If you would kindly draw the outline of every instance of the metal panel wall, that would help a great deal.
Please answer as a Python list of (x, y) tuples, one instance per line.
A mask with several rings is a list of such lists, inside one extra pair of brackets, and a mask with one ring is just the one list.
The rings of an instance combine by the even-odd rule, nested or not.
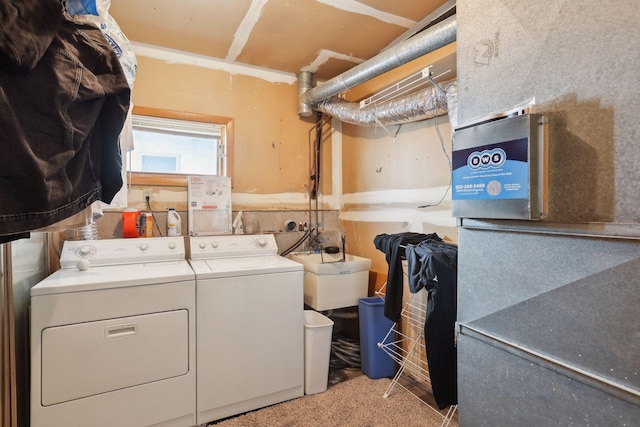
[(636, 149), (639, 136), (637, 71), (640, 63), (640, 27), (636, 24), (640, 18), (640, 4), (629, 0), (620, 0), (612, 2), (548, 0), (542, 8), (536, 2), (508, 2), (501, 0), (458, 0), (457, 5), (457, 20), (458, 122), (462, 123), (495, 111), (508, 110), (530, 99), (535, 99), (535, 112), (549, 118), (550, 193), (549, 220), (566, 222), (611, 221), (629, 223), (640, 222), (640, 202), (637, 196), (637, 184), (640, 180), (640, 152)]
[(521, 357), (512, 348), (466, 335), (459, 335), (458, 342), (459, 376), (468, 379), (459, 384), (459, 426), (633, 426), (640, 418), (640, 409), (637, 405), (621, 399), (599, 388), (584, 383), (570, 371), (559, 369), (546, 363)]
[[(467, 324), (492, 313), (599, 272), (640, 257), (640, 241), (631, 239), (596, 238), (576, 235), (541, 233), (531, 233), (535, 228), (518, 232), (508, 231), (489, 224), (463, 220), (463, 225), (467, 223), (476, 228), (459, 228), (458, 322)], [(481, 230), (480, 226), (488, 227)]]
[[(640, 165), (637, 72), (640, 56), (631, 53), (640, 51), (640, 3), (625, 0), (605, 3), (590, 0), (580, 3), (557, 0), (546, 1), (543, 9), (535, 2), (507, 2), (500, 0), (461, 0), (457, 1), (458, 26), (458, 120), (462, 122), (535, 99), (535, 112), (549, 119), (549, 217), (539, 222), (461, 220), (459, 234), (459, 285), (458, 322), (481, 329), (485, 338), (462, 333), (458, 338), (460, 425), (632, 425), (639, 417), (637, 384), (601, 389), (576, 374), (586, 367), (574, 360), (566, 363), (566, 370), (556, 369), (541, 361), (528, 359), (500, 336), (506, 332), (490, 320), (507, 314), (510, 307), (525, 302), (542, 311), (554, 307), (557, 312), (565, 309), (540, 296), (563, 290), (574, 290), (571, 284), (602, 272), (602, 287), (626, 279), (620, 266), (640, 256), (640, 200), (637, 196), (637, 184), (640, 180)], [(605, 306), (608, 301), (592, 288), (580, 296), (583, 310), (604, 322), (597, 338), (576, 327), (575, 348), (594, 340), (622, 358), (611, 369), (634, 366), (638, 359), (624, 353), (625, 341), (620, 336), (637, 337), (640, 332), (639, 322), (607, 323)], [(556, 357), (560, 351), (547, 342), (524, 338), (517, 345)], [(559, 329), (565, 316), (550, 316), (547, 328)], [(625, 299), (619, 299), (607, 309), (628, 310)], [(521, 325), (530, 321), (515, 316), (510, 324)]]

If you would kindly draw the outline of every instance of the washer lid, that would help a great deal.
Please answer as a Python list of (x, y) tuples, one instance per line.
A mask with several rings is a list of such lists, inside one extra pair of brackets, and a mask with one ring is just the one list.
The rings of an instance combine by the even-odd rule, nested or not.
[(84, 271), (74, 268), (60, 269), (31, 288), (31, 296), (55, 294), (125, 287), (150, 285), (194, 280), (194, 272), (186, 261), (180, 261), (154, 262), (153, 263), (90, 267)]
[(277, 256), (262, 256), (244, 257), (213, 259), (190, 261), (198, 279), (207, 278), (230, 277), (287, 272), (303, 271), (303, 265), (283, 257)]

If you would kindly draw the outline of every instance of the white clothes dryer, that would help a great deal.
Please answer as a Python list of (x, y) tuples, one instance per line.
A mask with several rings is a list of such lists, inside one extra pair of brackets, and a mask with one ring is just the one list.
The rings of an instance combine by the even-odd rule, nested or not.
[(61, 256), (61, 269), (31, 288), (31, 427), (132, 427), (151, 426), (174, 427), (195, 425), (195, 276), (185, 257), (184, 237), (167, 237), (78, 241), (65, 241)]
[(303, 265), (277, 255), (277, 245), (273, 235), (223, 235), (193, 237), (189, 238), (190, 262), (196, 275), (197, 329), (197, 423), (201, 424), (302, 396), (304, 392), (304, 341)]

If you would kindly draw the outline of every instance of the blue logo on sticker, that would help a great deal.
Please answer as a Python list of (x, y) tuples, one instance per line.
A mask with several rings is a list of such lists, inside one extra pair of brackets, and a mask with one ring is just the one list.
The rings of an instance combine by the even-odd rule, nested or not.
[(470, 154), (467, 160), (468, 167), (472, 170), (498, 168), (502, 166), (506, 161), (506, 154), (504, 150), (500, 148), (496, 148), (491, 150), (484, 150), (480, 152), (476, 151)]

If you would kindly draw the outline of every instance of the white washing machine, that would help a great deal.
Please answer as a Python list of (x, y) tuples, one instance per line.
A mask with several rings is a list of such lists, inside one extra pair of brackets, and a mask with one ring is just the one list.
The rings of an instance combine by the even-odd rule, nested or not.
[(196, 275), (197, 331), (197, 423), (201, 424), (302, 396), (304, 391), (304, 374), (303, 265), (277, 255), (276, 241), (273, 235), (222, 235), (224, 236), (190, 237), (190, 262)]
[(184, 237), (167, 237), (65, 242), (61, 256), (62, 268), (31, 289), (31, 427), (126, 427), (156, 426), (171, 427), (195, 425), (195, 276), (185, 257)]

